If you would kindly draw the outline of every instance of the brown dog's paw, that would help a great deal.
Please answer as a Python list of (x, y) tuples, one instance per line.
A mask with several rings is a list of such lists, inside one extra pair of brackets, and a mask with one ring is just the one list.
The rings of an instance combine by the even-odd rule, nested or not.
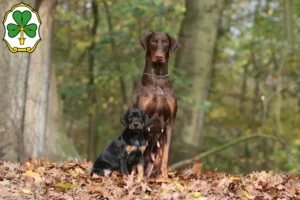
[(156, 178), (155, 181), (155, 182), (160, 183), (171, 183), (171, 179), (162, 177), (163, 176), (160, 176)]

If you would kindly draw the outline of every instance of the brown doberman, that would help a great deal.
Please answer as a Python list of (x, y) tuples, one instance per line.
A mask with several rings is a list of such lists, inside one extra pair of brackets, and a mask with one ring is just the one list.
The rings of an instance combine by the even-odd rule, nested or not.
[(172, 136), (173, 132), (173, 128), (177, 110), (177, 102), (172, 89), (171, 81), (168, 74), (168, 65), (169, 53), (176, 51), (179, 46), (179, 42), (168, 34), (161, 32), (153, 32), (142, 37), (140, 41), (142, 46), (146, 51), (146, 63), (140, 83), (137, 87), (133, 98), (131, 107), (144, 110), (151, 120), (150, 126), (147, 130), (147, 137), (148, 145), (145, 154), (146, 160), (145, 171), (147, 177), (154, 174), (153, 167), (157, 173), (160, 169), (164, 179), (168, 178), (168, 159)]

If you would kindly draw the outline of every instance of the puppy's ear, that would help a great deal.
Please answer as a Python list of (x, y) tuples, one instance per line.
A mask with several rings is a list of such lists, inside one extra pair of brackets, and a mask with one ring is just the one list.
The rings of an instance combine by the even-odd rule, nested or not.
[(122, 116), (121, 116), (120, 120), (121, 124), (125, 125), (123, 126), (126, 127), (127, 127), (126, 119), (128, 115), (128, 111)]
[(147, 34), (143, 36), (140, 40), (140, 43), (142, 47), (143, 47), (146, 52), (148, 49), (149, 40), (153, 33), (154, 32)]
[(170, 49), (170, 52), (175, 52), (180, 46), (180, 44), (178, 40), (177, 40), (173, 37), (168, 34), (167, 35), (169, 39), (170, 47), (169, 51)]
[(151, 121), (149, 117), (145, 112), (144, 115), (144, 127), (150, 126), (149, 125)]

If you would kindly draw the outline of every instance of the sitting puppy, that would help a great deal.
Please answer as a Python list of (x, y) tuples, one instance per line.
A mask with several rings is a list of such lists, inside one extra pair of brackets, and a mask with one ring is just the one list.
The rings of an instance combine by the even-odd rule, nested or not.
[(139, 178), (143, 178), (144, 168), (144, 156), (143, 154), (146, 148), (145, 129), (150, 123), (150, 119), (142, 110), (134, 108), (129, 110), (121, 117), (120, 121), (125, 127), (125, 129), (120, 136), (109, 145), (102, 153), (95, 162), (92, 169), (90, 174), (92, 177), (93, 173), (100, 175), (109, 175), (112, 171), (116, 171), (123, 174), (127, 175), (131, 173), (134, 167), (137, 166)]

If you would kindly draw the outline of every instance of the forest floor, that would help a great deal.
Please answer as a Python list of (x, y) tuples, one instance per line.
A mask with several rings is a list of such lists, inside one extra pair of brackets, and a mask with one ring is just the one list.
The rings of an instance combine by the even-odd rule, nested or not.
[(197, 164), (193, 167), (180, 172), (169, 172), (170, 181), (165, 181), (150, 179), (147, 182), (137, 183), (134, 175), (126, 177), (115, 173), (109, 177), (94, 176), (89, 179), (89, 172), (92, 166), (92, 162), (77, 162), (73, 161), (59, 162), (54, 162), (44, 159), (38, 160), (30, 160), (24, 164), (0, 161), (0, 199), (18, 200), (33, 199), (53, 199), (57, 200), (72, 199), (88, 200), (89, 199), (110, 199), (114, 200), (145, 199), (195, 199), (199, 200), (222, 199), (281, 199), (300, 199), (300, 174), (275, 174), (272, 172), (255, 172), (245, 175), (231, 175), (214, 171), (215, 172), (201, 172), (202, 164)]

